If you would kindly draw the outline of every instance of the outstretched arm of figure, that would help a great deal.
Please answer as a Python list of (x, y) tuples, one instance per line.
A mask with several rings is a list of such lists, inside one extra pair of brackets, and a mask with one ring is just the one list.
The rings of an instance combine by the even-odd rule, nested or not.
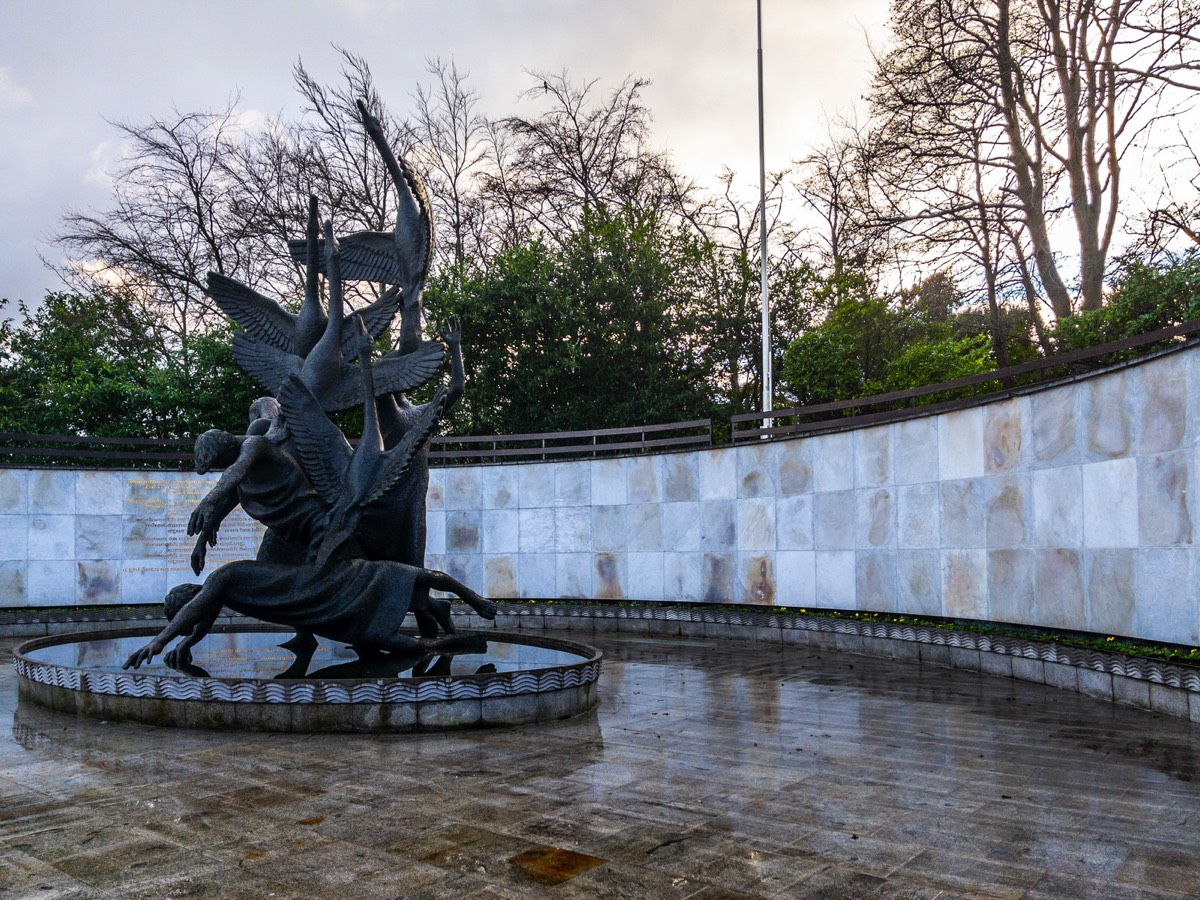
[(254, 463), (269, 449), (268, 440), (265, 436), (250, 436), (243, 441), (237, 460), (225, 470), (218, 482), (197, 506), (190, 516), (187, 531), (188, 536), (199, 535), (191, 560), (193, 571), (198, 575), (204, 566), (207, 546), (215, 546), (217, 533), (223, 520), (238, 504), (238, 487)]
[(183, 606), (167, 626), (147, 644), (129, 656), (123, 665), (124, 669), (137, 668), (144, 663), (149, 663), (156, 655), (160, 654), (169, 642), (180, 635), (194, 630), (197, 626), (206, 621), (211, 622), (221, 610), (220, 591), (210, 587), (214, 583), (210, 578), (210, 582), (193, 599)]

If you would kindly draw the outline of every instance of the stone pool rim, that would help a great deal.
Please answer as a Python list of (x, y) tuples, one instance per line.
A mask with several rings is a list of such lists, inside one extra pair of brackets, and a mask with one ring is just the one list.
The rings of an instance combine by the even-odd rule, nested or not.
[[(525, 633), (487, 631), (486, 640), (536, 646), (577, 655), (579, 661), (529, 669), (465, 675), (346, 679), (283, 679), (204, 677), (131, 671), (107, 672), (33, 659), (28, 654), (47, 647), (78, 642), (154, 636), (159, 629), (145, 627), (51, 635), (23, 642), (12, 651), (21, 700), (80, 716), (175, 727), (308, 732), (341, 731), (361, 732), (434, 730), (528, 724), (575, 716), (594, 707), (603, 654), (598, 649), (578, 642)], [(232, 624), (215, 626), (213, 632), (291, 634), (291, 629), (268, 625)]]

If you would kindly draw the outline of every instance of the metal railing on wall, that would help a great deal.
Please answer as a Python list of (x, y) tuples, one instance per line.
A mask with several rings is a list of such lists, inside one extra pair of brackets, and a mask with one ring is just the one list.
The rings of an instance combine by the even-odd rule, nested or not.
[(1006, 397), (1060, 381), (1143, 358), (1148, 349), (1176, 349), (1200, 342), (1200, 319), (1088, 348), (1061, 353), (985, 373), (915, 388), (764, 413), (747, 413), (731, 416), (731, 441), (736, 442), (861, 427), (910, 417), (951, 411)]
[[(509, 435), (436, 437), (431, 440), (429, 454), (431, 465), (475, 464), (573, 458), (590, 458), (712, 446), (712, 419), (692, 421), (621, 428)], [(0, 433), (0, 467), (66, 467), (84, 464), (101, 468), (141, 468), (184, 469), (194, 461), (193, 440)]]

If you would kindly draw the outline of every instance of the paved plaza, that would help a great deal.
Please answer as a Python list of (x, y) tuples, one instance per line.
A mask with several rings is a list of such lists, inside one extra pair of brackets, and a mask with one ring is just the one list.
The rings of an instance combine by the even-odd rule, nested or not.
[(441, 735), (309, 736), (193, 732), (86, 721), (18, 705), (8, 638), (0, 643), (0, 895), (16, 897), (594, 897), (1200, 897), (1200, 726), (1010, 679), (793, 647), (608, 634), (585, 638), (606, 652), (598, 712), (553, 725)]

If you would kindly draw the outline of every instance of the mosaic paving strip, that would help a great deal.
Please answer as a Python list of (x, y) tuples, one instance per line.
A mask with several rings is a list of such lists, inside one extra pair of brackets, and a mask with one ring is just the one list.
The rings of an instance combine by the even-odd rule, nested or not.
[(1154, 660), (1067, 646), (1046, 641), (1037, 641), (918, 626), (739, 611), (599, 606), (547, 607), (502, 607), (503, 615), (693, 622), (704, 624), (814, 631), (853, 636), (941, 645), (952, 648), (979, 651), (1067, 665), (1145, 681), (1200, 693), (1200, 671)]

